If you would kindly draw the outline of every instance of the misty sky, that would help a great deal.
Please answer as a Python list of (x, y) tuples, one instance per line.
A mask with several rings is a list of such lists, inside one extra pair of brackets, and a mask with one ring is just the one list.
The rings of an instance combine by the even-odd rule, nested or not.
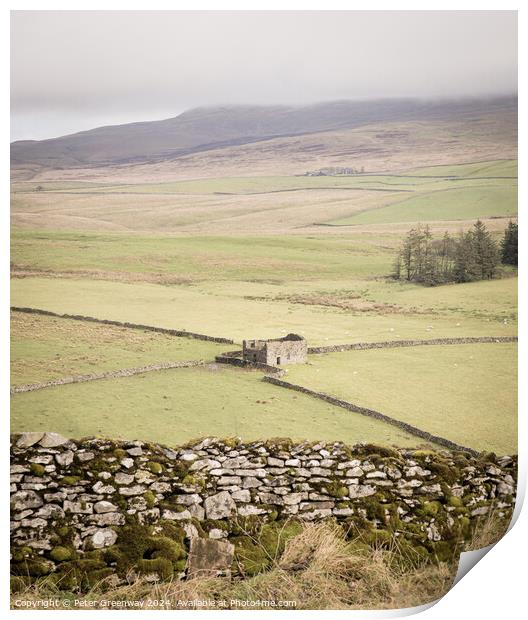
[(12, 13), (11, 50), (12, 140), (53, 137), (102, 125), (166, 118), (196, 106), (236, 103), (277, 103), (300, 104), (339, 99), (415, 96), (425, 97), (466, 96), (517, 93), (517, 17), (514, 11), (284, 12), (184, 12), (16, 11)]

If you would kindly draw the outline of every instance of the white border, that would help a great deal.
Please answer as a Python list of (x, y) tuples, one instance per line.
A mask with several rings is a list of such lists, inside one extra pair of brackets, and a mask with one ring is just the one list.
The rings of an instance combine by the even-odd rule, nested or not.
[[(180, 0), (176, 2), (165, 0), (151, 0), (147, 2), (135, 0), (50, 1), (46, 2), (8, 0), (7, 7), (3, 8), (0, 34), (4, 93), (2, 100), (3, 139), (1, 152), (2, 194), (4, 198), (1, 211), (0, 248), (2, 255), (2, 291), (9, 291), (9, 92), (9, 10), (445, 10), (519, 10), (520, 2), (461, 1), (427, 2), (390, 2), (386, 1), (354, 2), (343, 0), (328, 0), (324, 2), (312, 0), (274, 0), (246, 2), (230, 1)], [(510, 532), (442, 599), (425, 613), (430, 619), (460, 618), (518, 618), (525, 607), (527, 541), (528, 537), (528, 510), (520, 511), (520, 501), (517, 510), (518, 521)], [(9, 369), (9, 309), (6, 302), (2, 309), (2, 323), (0, 333), (2, 381), (2, 411), (5, 421), (5, 449), (1, 451), (2, 469), (7, 490), (8, 453)], [(520, 213), (521, 227), (521, 280), (519, 306), (520, 325), (519, 377), (527, 377), (525, 336), (526, 294), (524, 287), (527, 236), (524, 226), (524, 215)], [(526, 486), (526, 440), (528, 428), (526, 422), (526, 383), (519, 382), (519, 410), (520, 464), (519, 495), (523, 497)], [(3, 577), (0, 582), (4, 609), (8, 610), (9, 596), (7, 561), (8, 553), (7, 529), (8, 513), (5, 509), (2, 513), (2, 563)], [(521, 113), (519, 135), (521, 184), (519, 190), (519, 205), (525, 205), (527, 196), (524, 187), (526, 172), (522, 137), (526, 136), (526, 127)], [(424, 608), (414, 610), (390, 612), (338, 611), (324, 614), (349, 614), (356, 618), (377, 618), (416, 613)], [(526, 56), (526, 31), (524, 13), (519, 11), (519, 61)], [(276, 612), (238, 612), (237, 617), (265, 613), (267, 619)], [(522, 109), (524, 86), (521, 72), (519, 84), (519, 99)], [(172, 617), (179, 612), (156, 612), (156, 618)], [(192, 613), (205, 617), (227, 612), (213, 612), (204, 611)], [(287, 613), (289, 618), (304, 613), (299, 611), (280, 612), (280, 617)], [(39, 611), (40, 618), (53, 617), (53, 612)], [(29, 611), (7, 611), (18, 616), (33, 613)], [(142, 618), (150, 612), (131, 612), (126, 615), (137, 615)], [(87, 612), (82, 614), (95, 614), (99, 618), (105, 611)], [(308, 611), (304, 614), (321, 614), (316, 611)]]

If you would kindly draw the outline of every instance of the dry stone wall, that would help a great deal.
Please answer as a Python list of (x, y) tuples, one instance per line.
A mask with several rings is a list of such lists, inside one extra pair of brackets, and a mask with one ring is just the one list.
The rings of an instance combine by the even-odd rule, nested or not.
[(202, 360), (192, 360), (190, 361), (168, 362), (153, 364), (141, 367), (129, 368), (90, 374), (73, 376), (37, 383), (16, 386), (10, 389), (11, 394), (27, 392), (62, 385), (105, 379), (121, 378), (149, 372), (171, 369), (202, 366), (206, 363)]
[(270, 560), (254, 545), (254, 533), (268, 527), (267, 536), (304, 521), (334, 519), (349, 532), (361, 532), (367, 544), (378, 544), (395, 535), (415, 552), (442, 559), (471, 534), (475, 521), (493, 509), (507, 519), (514, 505), (517, 465), (516, 456), (473, 455), (449, 451), (398, 450), (366, 445), (348, 446), (341, 443), (296, 443), (286, 440), (246, 442), (208, 438), (178, 449), (139, 441), (115, 441), (93, 438), (72, 441), (54, 433), (26, 433), (11, 437), (11, 522), (12, 570), (17, 579), (29, 580), (48, 574), (62, 588), (80, 587), (106, 577), (125, 580), (131, 571), (158, 579), (182, 578), (189, 570), (189, 554), (197, 538), (224, 543), (226, 558), (235, 554), (234, 567), (249, 575)]
[(272, 376), (264, 376), (263, 381), (285, 388), (300, 392), (319, 399), (352, 412), (376, 419), (397, 427), (412, 435), (438, 445), (452, 450), (463, 451), (476, 456), (478, 452), (471, 448), (463, 446), (445, 438), (430, 433), (424, 430), (397, 419), (391, 417), (378, 411), (360, 406), (350, 402), (322, 392), (310, 389), (300, 385), (291, 383)]
[(517, 342), (518, 338), (514, 336), (507, 336), (503, 337), (468, 337), (406, 340), (395, 340), (379, 342), (364, 342), (316, 347), (308, 347), (308, 354), (316, 354), (336, 352), (341, 352), (351, 350), (360, 350), (407, 347), (434, 345), (453, 345), (464, 344), (487, 343), (506, 343)]
[(214, 342), (222, 344), (233, 344), (234, 340), (230, 339), (191, 332), (171, 329), (148, 325), (104, 319), (81, 315), (63, 314), (53, 312), (41, 309), (25, 307), (18, 307), (12, 306), (11, 311), (21, 312), (74, 320), (84, 321), (142, 330), (162, 333), (179, 337), (185, 337)]

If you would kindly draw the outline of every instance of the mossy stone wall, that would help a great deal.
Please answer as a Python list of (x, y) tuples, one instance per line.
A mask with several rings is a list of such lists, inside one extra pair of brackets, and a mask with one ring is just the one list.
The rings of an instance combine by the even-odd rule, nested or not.
[(235, 551), (234, 570), (247, 576), (268, 568), (270, 555), (265, 549), (280, 548), (288, 537), (297, 533), (302, 522), (329, 518), (341, 524), (350, 537), (359, 535), (363, 545), (383, 545), (396, 537), (417, 556), (447, 559), (470, 536), (476, 521), (493, 509), (507, 520), (515, 502), (517, 462), (516, 456), (474, 455), (452, 451), (397, 450), (369, 445), (348, 446), (341, 443), (294, 443), (287, 439), (242, 443), (237, 439), (208, 438), (177, 449), (139, 441), (116, 441), (92, 438), (71, 441), (54, 433), (26, 433), (11, 437), (11, 519), (12, 571), (21, 583), (48, 574), (63, 588), (82, 588), (104, 578), (123, 580), (132, 571), (158, 580), (185, 576), (191, 539), (200, 537), (233, 543)]

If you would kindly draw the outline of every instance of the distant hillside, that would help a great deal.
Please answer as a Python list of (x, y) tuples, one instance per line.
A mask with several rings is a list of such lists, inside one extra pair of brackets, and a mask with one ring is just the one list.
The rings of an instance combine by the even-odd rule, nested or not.
[(11, 160), (13, 171), (26, 172), (28, 177), (45, 170), (102, 167), (132, 164), (146, 164), (171, 161), (201, 152), (254, 143), (266, 140), (353, 129), (370, 124), (430, 121), (470, 122), (489, 115), (498, 116), (516, 114), (517, 98), (503, 97), (491, 99), (443, 101), (430, 101), (409, 99), (366, 101), (340, 101), (299, 107), (289, 106), (228, 106), (193, 109), (171, 119), (97, 128), (58, 138), (39, 141), (18, 141), (11, 144)]

